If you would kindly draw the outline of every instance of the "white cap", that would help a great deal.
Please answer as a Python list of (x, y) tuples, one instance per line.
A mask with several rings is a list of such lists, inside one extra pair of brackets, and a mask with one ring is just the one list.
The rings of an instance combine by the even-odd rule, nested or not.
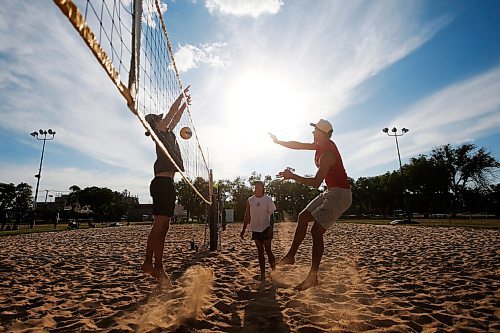
[(325, 133), (329, 134), (333, 132), (333, 128), (330, 122), (326, 120), (322, 119), (320, 119), (316, 124), (314, 123), (310, 123), (310, 125)]

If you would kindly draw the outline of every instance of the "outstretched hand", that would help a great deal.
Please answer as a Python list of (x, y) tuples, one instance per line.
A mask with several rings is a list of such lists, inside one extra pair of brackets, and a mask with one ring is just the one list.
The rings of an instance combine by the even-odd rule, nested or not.
[(179, 107), (184, 100), (184, 95), (186, 98), (186, 103), (183, 103), (184, 108), (185, 108), (184, 104), (191, 105), (191, 97), (189, 92), (190, 86), (189, 86), (184, 89), (184, 90), (177, 98), (174, 102), (171, 107), (171, 110), (176, 110), (176, 112), (179, 108)]
[(191, 97), (189, 91), (190, 85), (184, 89), (184, 90), (177, 98), (171, 106), (169, 111), (164, 120), (164, 122), (169, 130), (173, 130), (180, 120), (182, 116), (184, 111), (188, 105), (191, 105)]
[(274, 143), (279, 143), (279, 141), (275, 135), (271, 133), (268, 133), (269, 137), (270, 136)]
[(189, 92), (190, 85), (189, 87), (188, 85), (184, 91), (184, 95), (186, 98), (186, 103), (187, 105), (191, 105), (191, 96)]
[(294, 173), (291, 171), (294, 170), (290, 168), (286, 168), (284, 171), (280, 172), (279, 173), (277, 176), (285, 180), (289, 179), (293, 179)]

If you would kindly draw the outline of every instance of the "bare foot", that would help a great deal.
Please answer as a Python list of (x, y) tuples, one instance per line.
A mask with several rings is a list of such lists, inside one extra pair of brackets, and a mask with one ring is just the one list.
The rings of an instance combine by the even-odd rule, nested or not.
[(173, 287), (171, 282), (167, 275), (164, 275), (158, 280), (161, 287), (161, 288), (166, 289), (172, 289)]
[(310, 273), (304, 281), (295, 287), (293, 288), (300, 291), (302, 290), (305, 290), (318, 285), (318, 280), (316, 275), (311, 275)]
[(289, 265), (293, 265), (295, 262), (295, 260), (293, 256), (288, 256), (288, 255), (284, 257), (281, 260), (276, 263), (276, 266)]
[(172, 285), (170, 280), (167, 274), (160, 268), (155, 268), (154, 271), (154, 275), (156, 278), (161, 287), (165, 289), (172, 289)]
[(261, 282), (266, 280), (266, 276), (264, 275), (254, 275), (253, 278), (256, 281), (261, 281)]
[(152, 263), (146, 263), (146, 262), (142, 264), (141, 269), (143, 271), (148, 274), (149, 274), (154, 277), (156, 277), (155, 274), (154, 269)]

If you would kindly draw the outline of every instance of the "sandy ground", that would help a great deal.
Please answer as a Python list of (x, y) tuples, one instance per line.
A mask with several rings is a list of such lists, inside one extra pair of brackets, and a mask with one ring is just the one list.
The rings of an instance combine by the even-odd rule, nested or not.
[[(189, 240), (194, 239), (199, 246), (203, 243), (204, 227), (197, 225), (175, 225), (170, 229), (165, 250), (165, 264), (174, 284), (173, 290), (163, 290), (156, 285), (154, 279), (139, 271), (149, 227), (139, 226), (81, 230), (2, 237), (0, 241), (0, 331), (17, 332), (253, 332), (346, 332), (354, 331), (403, 332), (500, 332), (500, 230), (463, 228), (359, 225), (338, 224), (326, 234), (324, 255), (320, 273), (320, 286), (299, 292), (293, 289), (308, 273), (311, 253), (311, 236), (307, 236), (297, 256), (297, 263), (274, 271), (266, 283), (255, 281), (259, 273), (255, 247), (251, 240), (239, 241), (240, 225), (231, 225), (222, 235), (222, 252), (190, 251)], [(291, 223), (276, 224), (273, 251), (278, 259), (286, 252), (293, 236), (295, 225)]]

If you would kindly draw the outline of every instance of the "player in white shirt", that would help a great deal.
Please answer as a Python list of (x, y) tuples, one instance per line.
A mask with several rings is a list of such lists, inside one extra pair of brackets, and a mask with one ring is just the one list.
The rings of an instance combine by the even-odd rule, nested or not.
[(258, 252), (259, 263), (261, 276), (260, 277), (261, 282), (265, 280), (265, 261), (264, 250), (266, 253), (272, 270), (275, 270), (275, 258), (272, 252), (271, 245), (271, 241), (273, 237), (273, 227), (271, 221), (272, 214), (276, 209), (275, 205), (272, 199), (264, 193), (264, 184), (261, 180), (254, 183), (254, 191), (255, 195), (249, 198), (247, 202), (243, 228), (240, 235), (241, 239), (243, 239), (247, 225), (250, 225), (250, 229), (252, 232), (252, 238), (255, 242)]

